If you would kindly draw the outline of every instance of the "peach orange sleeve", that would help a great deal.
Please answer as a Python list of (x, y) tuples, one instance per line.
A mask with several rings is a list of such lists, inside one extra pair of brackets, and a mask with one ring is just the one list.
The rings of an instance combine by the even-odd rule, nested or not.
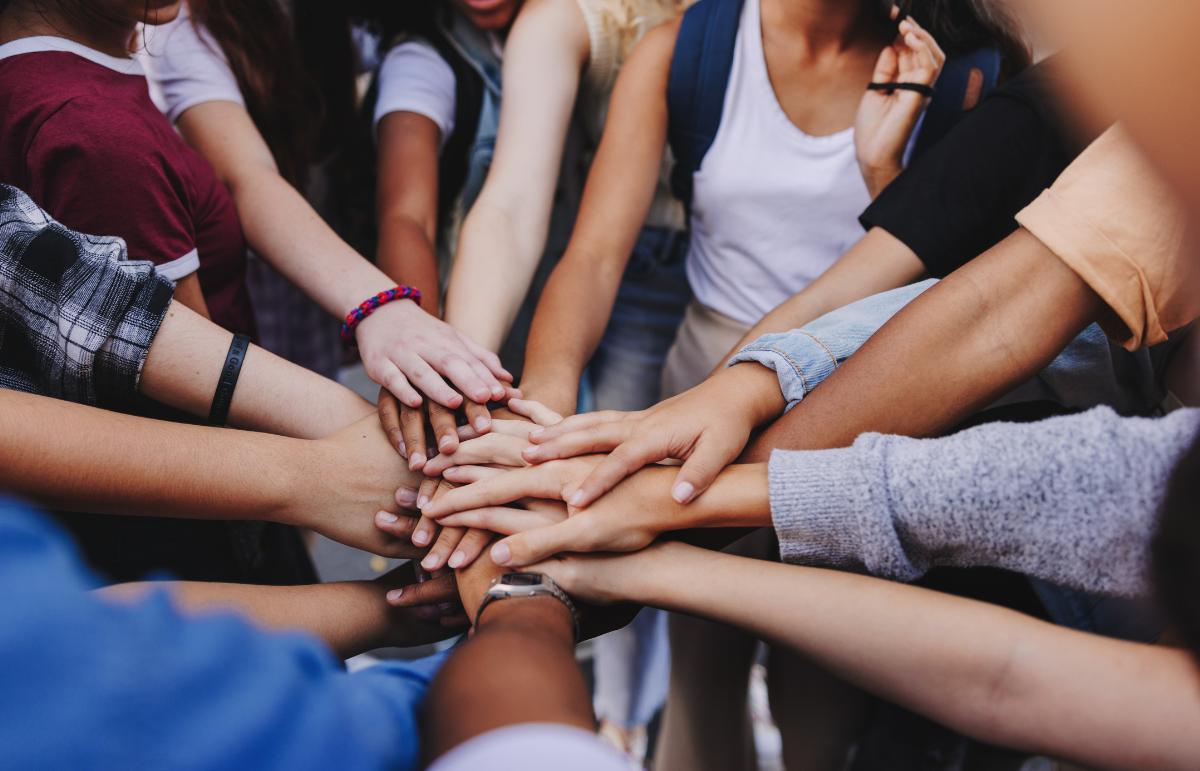
[(1099, 137), (1033, 202), (1015, 218), (1093, 288), (1113, 311), (1100, 324), (1111, 338), (1131, 351), (1166, 340), (1166, 334), (1200, 316), (1200, 287), (1193, 264), (1184, 248), (1185, 216), (1174, 195), (1118, 123)]

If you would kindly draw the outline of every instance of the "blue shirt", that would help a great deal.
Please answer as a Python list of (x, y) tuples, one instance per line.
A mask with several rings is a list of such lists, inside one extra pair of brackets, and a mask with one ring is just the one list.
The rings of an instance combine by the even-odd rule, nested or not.
[(413, 662), (390, 661), (350, 676), (322, 642), (305, 634), (265, 632), (229, 613), (183, 618), (161, 590), (133, 605), (112, 604), (89, 593), (100, 584), (85, 567), (69, 540), (42, 514), (0, 498), (0, 735), (0, 769), (217, 769), (414, 769), (419, 758), (416, 708), (444, 654)]

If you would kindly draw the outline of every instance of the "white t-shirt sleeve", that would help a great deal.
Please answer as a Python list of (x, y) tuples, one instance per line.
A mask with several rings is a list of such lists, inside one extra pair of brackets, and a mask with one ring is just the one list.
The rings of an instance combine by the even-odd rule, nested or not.
[(449, 751), (430, 766), (428, 771), (476, 771), (481, 768), (490, 771), (560, 771), (565, 768), (574, 771), (628, 771), (630, 764), (594, 733), (572, 726), (547, 723), (523, 723), (495, 729), (475, 737)]
[(378, 98), (375, 108), (373, 124), (376, 128), (381, 118), (390, 112), (408, 111), (426, 116), (437, 125), (441, 135), (439, 149), (443, 146), (454, 130), (456, 101), (456, 78), (452, 68), (431, 45), (422, 41), (407, 41), (390, 50), (379, 69)]
[(168, 119), (174, 123), (184, 111), (195, 105), (212, 101), (229, 101), (245, 106), (244, 101), (236, 80), (219, 45), (203, 27), (198, 30), (191, 20), (185, 3), (176, 21), (145, 30), (145, 52), (141, 59), (148, 76), (161, 90)]

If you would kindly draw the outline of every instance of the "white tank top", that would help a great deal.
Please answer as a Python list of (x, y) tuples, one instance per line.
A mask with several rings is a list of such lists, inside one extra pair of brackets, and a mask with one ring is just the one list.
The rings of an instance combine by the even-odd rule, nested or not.
[(817, 278), (865, 234), (857, 219), (871, 200), (856, 159), (853, 127), (825, 137), (808, 136), (791, 122), (775, 97), (764, 58), (758, 0), (745, 0), (719, 130), (694, 179), (690, 246), (687, 261), (688, 278), (699, 302), (741, 322), (752, 324)]

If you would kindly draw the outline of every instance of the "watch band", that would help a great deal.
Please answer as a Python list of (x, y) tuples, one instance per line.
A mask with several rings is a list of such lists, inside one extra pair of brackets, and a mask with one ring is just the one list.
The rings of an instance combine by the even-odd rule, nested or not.
[(546, 591), (530, 592), (526, 594), (508, 594), (501, 596), (496, 596), (489, 593), (484, 595), (474, 618), (474, 626), (478, 626), (481, 615), (485, 608), (495, 600), (542, 596), (549, 595), (559, 600), (568, 608), (574, 622), (574, 639), (577, 644), (580, 640), (581, 634), (579, 615), (578, 611), (571, 599), (554, 581), (544, 574), (540, 574), (543, 580), (541, 586), (545, 587)]

